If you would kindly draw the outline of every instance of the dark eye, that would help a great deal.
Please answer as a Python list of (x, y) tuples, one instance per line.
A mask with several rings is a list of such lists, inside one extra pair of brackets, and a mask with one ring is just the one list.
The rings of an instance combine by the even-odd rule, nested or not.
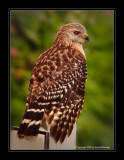
[(74, 34), (77, 35), (81, 32), (79, 31), (74, 31)]

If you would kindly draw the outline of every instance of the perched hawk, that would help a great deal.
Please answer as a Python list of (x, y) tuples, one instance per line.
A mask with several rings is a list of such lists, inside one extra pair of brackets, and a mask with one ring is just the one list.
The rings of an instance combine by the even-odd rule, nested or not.
[(21, 139), (25, 136), (37, 136), (39, 128), (45, 121), (49, 128), (51, 137), (53, 137), (56, 143), (59, 139), (62, 144), (66, 136), (70, 136), (75, 122), (79, 116), (83, 106), (85, 89), (85, 84), (87, 77), (87, 68), (86, 59), (84, 51), (82, 47), (84, 40), (89, 40), (86, 29), (83, 25), (76, 23), (71, 23), (63, 26), (59, 29), (55, 43), (46, 51), (41, 54), (37, 60), (30, 79), (29, 89), (29, 93), (27, 99), (26, 105), (26, 109), (18, 131), (18, 135)]

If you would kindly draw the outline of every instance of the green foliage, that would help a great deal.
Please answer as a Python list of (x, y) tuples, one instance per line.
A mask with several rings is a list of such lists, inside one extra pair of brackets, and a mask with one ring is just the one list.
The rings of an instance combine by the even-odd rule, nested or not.
[(113, 99), (114, 95), (113, 86), (113, 65), (114, 61), (113, 42), (113, 30), (114, 12), (105, 10), (94, 11), (90, 10), (89, 11), (81, 10), (74, 10), (56, 11), (52, 10), (46, 11), (38, 10), (36, 11), (11, 11), (11, 66), (11, 125), (19, 126), (21, 120), (24, 112), (25, 108), (26, 99), (28, 94), (28, 88), (30, 76), (35, 62), (40, 54), (51, 46), (55, 40), (56, 34), (60, 26), (67, 23), (76, 22), (83, 24), (87, 29), (88, 34), (90, 38), (90, 42), (85, 42), (83, 46), (86, 54), (88, 70), (88, 78), (86, 83), (84, 105), (80, 116), (77, 123), (77, 147), (92, 146), (104, 146), (111, 147), (108, 149), (113, 149), (114, 142), (113, 141), (113, 127), (114, 105)]

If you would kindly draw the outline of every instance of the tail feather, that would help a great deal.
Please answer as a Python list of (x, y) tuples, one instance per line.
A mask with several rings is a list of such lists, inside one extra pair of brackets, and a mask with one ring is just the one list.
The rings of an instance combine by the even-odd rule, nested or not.
[(18, 130), (18, 136), (19, 138), (23, 138), (24, 137), (24, 133), (27, 127), (27, 124), (25, 123), (23, 124), (21, 124)]
[(23, 138), (25, 136), (36, 136), (38, 133), (39, 128), (42, 122), (42, 120), (44, 113), (44, 109), (40, 108), (42, 109), (40, 109), (36, 107), (36, 109), (31, 108), (29, 107), (26, 111), (23, 117), (23, 119), (20, 126), (18, 130), (18, 137)]
[(56, 142), (57, 143), (60, 138), (61, 134), (61, 128), (59, 126), (56, 131), (55, 136), (54, 137), (56, 138), (54, 138)]
[(60, 136), (60, 141), (62, 144), (65, 139), (67, 132), (66, 128), (63, 128), (63, 129)]
[(73, 112), (71, 109), (71, 113), (69, 117), (68, 113), (69, 115), (68, 110), (66, 110), (62, 115), (60, 111), (59, 111), (55, 114), (51, 124), (50, 133), (50, 134), (54, 139), (56, 143), (57, 143), (59, 139), (62, 144), (65, 139), (67, 134), (69, 137), (71, 133), (72, 132), (75, 121), (75, 118), (73, 114)]
[(60, 141), (62, 144), (65, 139), (67, 134), (68, 138), (71, 135), (74, 125), (76, 119), (79, 115), (80, 113), (78, 104), (77, 106), (70, 109), (65, 108), (64, 110), (61, 110), (61, 108), (56, 109), (54, 105), (54, 109), (56, 110), (49, 110), (46, 115), (46, 113), (43, 108), (43, 105), (41, 108), (38, 106), (35, 107), (35, 110), (32, 106), (31, 109), (29, 105), (29, 107), (26, 111), (23, 117), (23, 119), (18, 131), (18, 135), (21, 139), (22, 138), (25, 136), (36, 136), (38, 133), (39, 128), (43, 122), (44, 111), (45, 113), (47, 124), (50, 124), (50, 136), (54, 139), (56, 143), (60, 140)]

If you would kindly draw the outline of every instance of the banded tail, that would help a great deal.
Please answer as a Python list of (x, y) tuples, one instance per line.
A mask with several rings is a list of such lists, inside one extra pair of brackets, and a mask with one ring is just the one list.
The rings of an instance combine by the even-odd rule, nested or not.
[(19, 138), (23, 138), (25, 136), (36, 136), (38, 133), (40, 125), (41, 125), (44, 113), (44, 111), (43, 107), (39, 106), (37, 103), (31, 103), (29, 107), (26, 111), (23, 117), (22, 121), (18, 130), (18, 136)]

